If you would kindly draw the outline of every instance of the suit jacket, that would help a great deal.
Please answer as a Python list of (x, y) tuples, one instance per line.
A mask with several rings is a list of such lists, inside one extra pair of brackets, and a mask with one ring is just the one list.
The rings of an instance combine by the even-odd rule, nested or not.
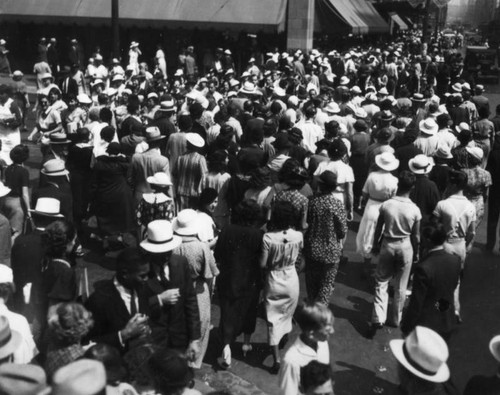
[(409, 305), (403, 316), (401, 327), (402, 333), (409, 333), (418, 325), (429, 327), (439, 333), (445, 335), (450, 333), (455, 328), (456, 324), (454, 300), (454, 291), (458, 283), (461, 270), (460, 260), (458, 256), (448, 253), (443, 250), (437, 250), (430, 253), (416, 266), (413, 279), (413, 287)]
[(496, 395), (500, 394), (500, 377), (497, 375), (488, 377), (479, 375), (477, 376), (473, 376), (468, 382), (462, 395)]
[[(168, 265), (170, 272), (168, 281), (162, 281), (152, 272), (149, 280), (146, 285), (146, 292), (149, 298), (150, 316), (150, 324), (152, 331), (152, 336), (156, 344), (160, 344), (172, 348), (186, 348), (190, 341), (200, 339), (200, 320), (196, 293), (193, 284), (189, 269), (187, 258), (176, 255), (171, 255)], [(175, 305), (160, 305), (157, 295), (166, 290), (179, 288), (180, 294), (180, 298)]]
[(61, 182), (57, 187), (52, 184), (49, 184), (45, 186), (40, 188), (33, 193), (32, 199), (34, 207), (38, 199), (42, 197), (47, 198), (54, 198), (60, 201), (60, 213), (64, 215), (65, 219), (71, 222), (73, 221), (73, 202), (72, 198), (71, 189), (69, 182)]
[[(119, 340), (118, 332), (124, 328), (132, 317), (114, 284), (112, 279), (108, 280), (104, 280), (96, 284), (95, 289), (85, 304), (86, 308), (91, 312), (94, 320), (94, 325), (89, 334), (89, 339), (97, 343), (103, 343), (108, 344), (124, 352), (128, 348), (128, 344), (122, 345)], [(144, 314), (148, 315), (149, 310), (148, 305), (148, 301), (141, 292), (138, 292), (138, 302), (139, 300), (138, 312)]]
[(78, 87), (78, 83), (70, 76), (64, 78), (61, 82), (61, 86), (62, 94), (64, 98), (67, 98), (70, 93), (76, 97), (77, 96), (79, 91)]

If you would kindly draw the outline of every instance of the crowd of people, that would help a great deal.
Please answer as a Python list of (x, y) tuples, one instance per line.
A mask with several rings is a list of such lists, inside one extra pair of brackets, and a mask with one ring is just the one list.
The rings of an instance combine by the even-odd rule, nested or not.
[[(494, 253), (500, 210), (500, 105), (490, 121), (490, 105), (483, 88), (466, 72), (460, 53), (418, 45), (418, 34), (379, 48), (357, 47), (345, 52), (327, 51), (268, 53), (265, 59), (250, 58), (238, 76), (230, 49), (216, 48), (212, 67), (203, 72), (191, 46), (180, 54), (174, 73), (168, 73), (163, 51), (159, 46), (153, 66), (143, 61), (139, 43), (131, 42), (128, 59), (112, 59), (109, 68), (97, 51), (85, 68), (75, 48), (76, 62), (58, 71), (49, 63), (46, 39), (40, 41), (35, 71), (38, 87), (35, 103), (30, 102), (22, 71), (12, 72), (13, 84), (0, 86), (0, 133), (3, 182), (0, 186), (0, 394), (37, 394), (49, 385), (53, 394), (139, 393), (146, 387), (160, 394), (193, 394), (193, 376), (204, 360), (212, 327), (211, 306), (215, 301), (220, 307), (218, 366), (229, 370), (236, 338), (243, 334), (242, 355), (251, 354), (259, 304), (264, 306), (272, 365), (268, 371), (276, 375), (283, 395), (333, 393), (328, 337), (333, 334), (334, 316), (329, 308), (340, 264), (348, 261), (343, 249), (355, 211), (362, 217), (356, 236), (356, 251), (364, 262), (363, 280), (373, 284), (373, 310), (366, 336), (373, 337), (384, 325), (400, 328), (404, 339), (391, 341), (391, 349), (400, 366), (401, 388), (409, 394), (456, 394), (447, 364), (449, 340), (462, 322), (459, 293), (465, 262), (488, 204), (486, 252)], [(108, 257), (117, 258), (114, 277), (89, 286), (87, 273), (75, 264), (91, 245), (99, 245)], [(474, 377), (467, 386), (466, 394), (484, 394), (500, 388), (499, 378)], [(36, 143), (42, 154), (39, 178), (33, 182), (26, 167)], [(307, 301), (299, 304), (300, 274), (304, 273)], [(500, 363), (500, 340), (496, 336), (489, 347)], [(300, 328), (300, 335), (286, 346), (294, 323)], [(21, 144), (21, 131), (28, 131), (31, 145)], [(390, 281), (394, 284), (392, 310), (388, 310)], [(30, 110), (36, 114), (34, 128), (26, 118)]]

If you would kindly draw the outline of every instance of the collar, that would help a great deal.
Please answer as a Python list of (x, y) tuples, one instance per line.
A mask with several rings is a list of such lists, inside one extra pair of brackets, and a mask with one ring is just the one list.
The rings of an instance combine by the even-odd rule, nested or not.
[(121, 295), (123, 293), (127, 294), (131, 294), (130, 290), (122, 285), (117, 279), (116, 276), (113, 279), (113, 283), (116, 288)]
[(392, 197), (392, 199), (402, 202), (412, 202), (410, 198), (409, 197), (399, 196), (395, 195), (397, 196)]
[(441, 246), (439, 246), (429, 250), (428, 253), (436, 252), (439, 251), (444, 250), (444, 248), (441, 244)]
[[(309, 357), (313, 357), (313, 358), (317, 356), (317, 351), (316, 351), (302, 341), (299, 336), (296, 341), (296, 350), (301, 354)], [(319, 343), (318, 346), (319, 348)]]

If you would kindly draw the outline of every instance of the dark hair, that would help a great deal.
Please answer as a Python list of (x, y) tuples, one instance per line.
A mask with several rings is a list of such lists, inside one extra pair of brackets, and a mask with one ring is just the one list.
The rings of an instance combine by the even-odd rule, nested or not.
[(460, 143), (462, 146), (466, 146), (473, 138), (472, 133), (470, 130), (463, 130), (458, 134), (457, 138)]
[(18, 144), (20, 145), (16, 145), (10, 152), (9, 155), (14, 164), (21, 164), (26, 161), (29, 157), (30, 151), (29, 153), (29, 148), (28, 146), (23, 144)]
[(105, 368), (106, 372), (107, 383), (113, 385), (126, 379), (127, 375), (127, 370), (118, 349), (107, 344), (103, 343), (98, 343), (89, 348), (84, 354), (84, 358), (86, 358), (102, 362)]
[(450, 184), (454, 186), (459, 190), (463, 190), (466, 186), (468, 181), (468, 177), (466, 173), (456, 170), (454, 170), (449, 172), (449, 180)]
[(234, 223), (243, 226), (251, 226), (262, 221), (264, 213), (262, 207), (255, 201), (250, 199), (246, 199), (241, 202), (235, 207), (232, 218)]
[(302, 367), (300, 371), (300, 381), (303, 391), (307, 391), (318, 387), (324, 384), (329, 380), (331, 380), (332, 376), (331, 368), (328, 364), (324, 364), (314, 360), (307, 365)]
[(334, 120), (332, 120), (326, 123), (325, 124), (325, 137), (334, 138), (338, 136), (340, 131), (339, 128), (340, 126), (338, 122)]
[(315, 106), (313, 105), (308, 105), (304, 110), (304, 114), (307, 120), (308, 119), (312, 118), (316, 115), (317, 111)]
[(437, 122), (439, 129), (443, 129), (447, 127), (448, 127), (449, 122), (451, 119), (449, 115), (445, 113), (444, 114), (440, 114), (437, 118)]
[(328, 154), (329, 157), (334, 161), (340, 160), (343, 156), (347, 154), (347, 148), (345, 144), (341, 139), (337, 138), (332, 141), (327, 150)]
[(278, 101), (273, 101), (270, 107), (270, 110), (272, 114), (276, 115), (283, 111), (283, 107), (281, 105)]
[(404, 170), (399, 174), (398, 179), (398, 194), (408, 193), (414, 186), (416, 181), (416, 176), (412, 172), (407, 170)]
[(150, 375), (154, 383), (155, 390), (162, 394), (174, 394), (178, 393), (183, 389), (189, 386), (194, 377), (193, 370), (188, 366), (188, 362), (184, 355), (181, 354), (177, 351), (170, 349), (160, 349), (151, 356), (147, 363)]
[(46, 250), (45, 250), (47, 258), (61, 258), (65, 256), (68, 243), (74, 239), (76, 235), (76, 231), (73, 224), (65, 220), (56, 220), (46, 227), (43, 239)]
[(193, 120), (198, 120), (202, 115), (204, 111), (203, 107), (200, 103), (194, 102), (196, 103), (191, 104), (189, 108), (189, 112)]
[(253, 111), (254, 107), (254, 105), (252, 101), (251, 100), (247, 100), (243, 103), (243, 107), (244, 111), (251, 112)]
[(109, 143), (111, 143), (115, 135), (115, 129), (111, 126), (106, 126), (101, 130), (100, 135), (101, 139)]
[(211, 204), (216, 200), (218, 196), (218, 192), (213, 188), (208, 187), (203, 189), (199, 197), (198, 202), (199, 210), (205, 212), (205, 207), (210, 204)]
[(265, 120), (263, 127), (264, 136), (267, 137), (273, 136), (276, 133), (277, 129), (277, 124), (275, 119), (273, 118), (269, 118)]
[(117, 275), (124, 274), (133, 274), (138, 272), (140, 267), (149, 264), (145, 256), (140, 249), (133, 247), (128, 247), (123, 250), (119, 254), (116, 261), (117, 263), (116, 267)]
[(284, 130), (288, 130), (292, 128), (293, 126), (293, 125), (289, 116), (288, 115), (284, 115), (280, 117), (278, 123), (278, 128), (280, 131)]
[(191, 130), (193, 123), (191, 116), (187, 113), (181, 113), (178, 118), (178, 124), (180, 131), (185, 132)]
[(488, 118), (490, 114), (489, 108), (480, 106), (478, 109), (478, 114), (479, 118), (484, 119), (484, 118)]
[(88, 128), (84, 127), (80, 128), (78, 128), (76, 132), (76, 142), (80, 143), (83, 142), (88, 142), (90, 138), (90, 132)]
[(59, 98), (61, 97), (61, 93), (59, 89), (59, 88), (54, 87), (50, 89), (47, 96), (49, 96), (54, 93), (57, 94), (58, 99)]
[(208, 156), (207, 160), (208, 170), (215, 173), (223, 173), (227, 172), (227, 167), (226, 162), (228, 155), (226, 151), (222, 150), (216, 150)]
[(286, 201), (276, 201), (272, 207), (270, 224), (272, 224), (272, 229), (277, 230), (284, 230), (296, 227), (298, 222), (298, 212), (290, 202)]
[(112, 112), (109, 108), (105, 107), (104, 107), (100, 110), (99, 115), (99, 119), (103, 122), (105, 122), (109, 124), (111, 121), (113, 116)]
[(447, 239), (447, 233), (442, 223), (437, 223), (434, 225), (430, 225), (423, 228), (422, 233), (423, 238), (429, 240), (433, 246), (438, 246), (444, 244)]

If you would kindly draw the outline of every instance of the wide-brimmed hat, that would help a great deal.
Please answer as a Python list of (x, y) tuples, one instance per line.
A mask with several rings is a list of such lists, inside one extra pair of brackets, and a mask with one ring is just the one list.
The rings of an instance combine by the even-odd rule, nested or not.
[(438, 124), (436, 122), (433, 118), (429, 118), (422, 120), (419, 124), (419, 131), (427, 135), (434, 135), (438, 132), (439, 128)]
[(438, 383), (444, 382), (448, 380), (450, 376), (450, 372), (446, 362), (448, 358), (449, 354), (448, 348), (445, 341), (434, 330), (421, 326), (417, 326), (408, 336), (405, 340), (397, 339), (390, 341), (390, 347), (393, 354), (401, 365), (414, 375), (428, 381)]
[(354, 86), (349, 90), (353, 93), (357, 94), (361, 94), (362, 92), (361, 88), (358, 86)]
[(12, 76), (17, 78), (21, 78), (25, 75), (19, 70), (15, 70), (12, 75)]
[(457, 82), (458, 83), (453, 84), (452, 86), (452, 90), (457, 93), (461, 93), (462, 91), (462, 86), (461, 84)]
[(7, 195), (11, 192), (11, 188), (10, 188), (6, 186), (0, 181), (0, 197), (6, 196)]
[(200, 148), (204, 147), (205, 143), (204, 139), (198, 134), (196, 133), (187, 133), (185, 134), (186, 140), (187, 142), (196, 147)]
[(418, 154), (420, 155), (417, 155), (413, 158), (409, 160), (408, 164), (411, 171), (416, 174), (427, 174), (432, 170), (433, 164), (429, 157), (423, 154)]
[(49, 139), (48, 143), (51, 144), (69, 144), (71, 141), (67, 138), (67, 134), (63, 132), (55, 132), (57, 133), (52, 133), (49, 135)]
[(252, 82), (246, 81), (240, 90), (240, 92), (248, 94), (255, 94), (256, 92), (256, 88), (254, 84)]
[(484, 157), (484, 150), (479, 147), (473, 146), (475, 147), (466, 147), (466, 151), (472, 156), (477, 159), (477, 160), (482, 161)]
[(350, 83), (350, 79), (346, 76), (342, 76), (340, 80), (340, 85), (348, 85)]
[(173, 185), (170, 178), (166, 173), (162, 172), (157, 172), (159, 173), (156, 173), (152, 176), (147, 177), (146, 181), (150, 184), (162, 186), (168, 186)]
[(4, 359), (12, 354), (18, 349), (21, 344), (22, 340), (21, 334), (15, 330), (11, 330), (8, 319), (4, 316), (0, 316), (0, 359)]
[(378, 91), (378, 95), (388, 96), (389, 94), (388, 90), (386, 90), (388, 89), (384, 87), (382, 88)]
[(13, 273), (12, 269), (8, 266), (4, 264), (0, 264), (0, 283), (13, 283)]
[(160, 129), (156, 126), (152, 126), (147, 128), (146, 129), (145, 131), (146, 141), (149, 142), (161, 140), (165, 138), (165, 136), (161, 135)]
[(332, 101), (325, 106), (324, 111), (328, 113), (335, 114), (337, 114), (341, 112), (340, 106), (336, 103), (337, 102)]
[(106, 385), (107, 381), (105, 368), (101, 361), (86, 359), (81, 359), (70, 363), (62, 367), (56, 371), (52, 379), (52, 390), (51, 395), (91, 395), (100, 393), (105, 390), (105, 395), (120, 394), (119, 390)]
[(461, 123), (455, 127), (455, 130), (459, 133), (461, 133), (463, 131), (469, 131), (471, 130), (469, 124), (465, 123), (467, 122), (463, 122)]
[(438, 148), (434, 154), (435, 159), (436, 158), (445, 159), (452, 159), (453, 157), (450, 147), (446, 144), (442, 144), (438, 146)]
[(77, 97), (77, 101), (81, 104), (88, 104), (88, 105), (92, 104), (92, 101), (90, 97), (86, 94), (79, 94)]
[(168, 220), (156, 220), (149, 223), (147, 229), (147, 239), (141, 242), (140, 245), (144, 250), (153, 253), (165, 253), (171, 251), (181, 245), (182, 241), (180, 237), (173, 234), (172, 225)]
[(388, 171), (392, 171), (396, 170), (399, 166), (399, 161), (392, 153), (388, 152), (384, 152), (375, 156), (375, 164), (376, 162), (377, 166), (384, 170)]
[(368, 115), (365, 109), (361, 107), (357, 107), (354, 112), (354, 116), (358, 119), (366, 119)]
[(165, 100), (160, 102), (160, 108), (157, 110), (160, 111), (171, 112), (175, 110), (175, 104), (174, 100)]
[(30, 209), (29, 211), (36, 214), (50, 217), (54, 217), (59, 218), (64, 217), (60, 212), (60, 200), (53, 198), (39, 197), (36, 202), (35, 209)]
[(28, 364), (3, 363), (5, 364), (0, 365), (0, 394), (7, 395), (32, 395), (45, 393), (47, 387), (45, 371), (40, 366)]
[(65, 163), (63, 160), (57, 159), (51, 159), (43, 164), (43, 169), (42, 167), (41, 173), (42, 173), (48, 176), (61, 176), (68, 175), (68, 172), (65, 167)]
[(138, 43), (134, 41), (132, 41), (130, 45), (130, 48), (134, 48), (139, 46), (139, 43)]
[(96, 87), (94, 86), (100, 85), (104, 86), (105, 85), (103, 80), (98, 78), (96, 79), (92, 82), (90, 84), (91, 87)]
[(118, 73), (119, 74), (115, 74), (112, 79), (112, 82), (119, 81), (123, 81), (125, 79), (123, 75)]
[(384, 110), (381, 115), (380, 118), (381, 121), (389, 122), (394, 120), (395, 119), (395, 115), (389, 110)]
[(288, 134), (284, 133), (280, 133), (276, 138), (271, 144), (278, 150), (286, 149), (291, 147), (292, 145), (289, 140)]
[(172, 228), (175, 234), (182, 236), (190, 236), (197, 235), (200, 230), (200, 226), (199, 215), (195, 210), (191, 209), (184, 209), (178, 213), (178, 216), (173, 220), (172, 224)]

